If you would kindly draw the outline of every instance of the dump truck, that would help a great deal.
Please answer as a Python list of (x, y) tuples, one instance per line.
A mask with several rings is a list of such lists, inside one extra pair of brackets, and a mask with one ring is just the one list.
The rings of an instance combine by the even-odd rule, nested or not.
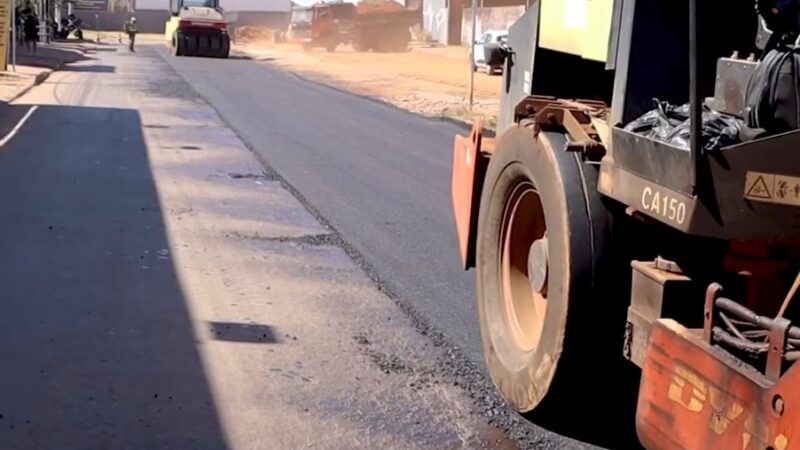
[(165, 40), (174, 56), (198, 56), (222, 58), (228, 58), (230, 50), (230, 39), (226, 22), (219, 4), (219, 0), (170, 0), (170, 17), (165, 26)]
[(454, 137), (451, 183), (452, 207), (462, 268), (475, 270), (478, 320), (484, 360), (494, 387), (511, 408), (547, 429), (601, 446), (629, 448), (640, 445), (650, 450), (800, 449), (800, 309), (795, 298), (800, 284), (800, 139), (799, 60), (791, 48), (797, 40), (796, 15), (780, 8), (789, 3), (745, 0), (576, 0), (535, 0), (511, 28), (503, 51), (504, 70), (496, 132), (475, 121), (469, 134)]
[[(320, 47), (332, 52), (341, 44), (351, 44), (356, 51), (402, 52), (407, 50), (411, 37), (410, 28), (422, 22), (421, 1), (404, 6), (393, 0), (382, 0), (376, 3), (363, 2), (356, 4), (339, 1), (332, 3), (318, 3), (309, 7), (311, 19), (310, 35), (301, 42), (306, 51)], [(306, 20), (305, 16), (298, 14), (296, 17)]]
[(286, 34), (287, 38), (287, 42), (301, 44), (311, 39), (312, 9), (307, 7), (297, 6), (293, 6), (291, 10), (289, 23)]

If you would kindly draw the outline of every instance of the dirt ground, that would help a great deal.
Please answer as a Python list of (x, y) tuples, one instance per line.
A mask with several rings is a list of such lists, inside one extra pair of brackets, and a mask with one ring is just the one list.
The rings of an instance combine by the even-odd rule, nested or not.
[(252, 57), (291, 71), (301, 76), (385, 101), (401, 108), (432, 117), (450, 117), (468, 120), (472, 117), (482, 118), (487, 126), (494, 127), (498, 110), (502, 78), (500, 74), (489, 76), (483, 73), (476, 73), (474, 80), (474, 102), (473, 114), (469, 113), (468, 105), (469, 65), (469, 49), (460, 47), (413, 47), (406, 53), (391, 53), (355, 52), (350, 46), (339, 46), (333, 54), (319, 48), (306, 53), (297, 44), (281, 44), (251, 40), (236, 42), (235, 48)]

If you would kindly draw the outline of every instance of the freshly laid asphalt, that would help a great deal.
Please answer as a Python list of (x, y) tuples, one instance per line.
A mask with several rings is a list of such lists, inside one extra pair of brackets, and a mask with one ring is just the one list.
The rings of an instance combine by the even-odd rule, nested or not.
[(206, 99), (253, 150), (304, 198), (306, 204), (338, 231), (343, 240), (355, 251), (375, 279), (478, 364), (482, 364), (474, 285), (474, 273), (461, 270), (450, 197), (453, 136), (466, 131), (455, 124), (428, 119), (395, 108), (311, 82), (271, 67), (267, 63), (242, 59), (170, 58), (166, 49), (158, 48), (175, 69)]
[[(262, 292), (263, 267), (236, 252), (227, 230), (206, 243), (192, 233), (217, 227), (233, 201), (242, 217), (267, 217), (246, 222), (253, 228), (270, 225), (263, 197), (248, 191), (250, 201), (217, 198), (223, 187), (200, 189), (190, 203), (178, 182), (199, 159), (190, 152), (178, 158), (156, 149), (198, 150), (182, 141), (227, 142), (233, 137), (194, 96), (202, 96), (261, 160), (267, 181), (279, 178), (321, 222), (337, 231), (326, 242), (343, 247), (372, 279), (414, 317), (423, 333), (457, 348), (473, 368), (483, 369), (475, 301), (474, 273), (461, 271), (449, 193), (453, 135), (465, 131), (454, 124), (432, 120), (308, 81), (259, 61), (237, 59), (172, 58), (162, 46), (146, 46), (140, 54), (100, 55), (29, 95), (26, 104), (12, 105), (6, 115), (16, 123), (35, 103), (40, 105), (0, 154), (0, 196), (4, 205), (0, 229), (7, 238), (0, 243), (0, 278), (5, 387), (0, 394), (0, 443), (42, 442), (29, 448), (49, 448), (55, 438), (68, 447), (92, 442), (134, 448), (190, 444), (192, 448), (245, 448), (269, 435), (255, 433), (268, 423), (281, 433), (283, 410), (261, 401), (241, 401), (263, 390), (273, 402), (292, 390), (249, 369), (275, 364), (281, 354), (264, 349), (256, 355), (233, 352), (218, 339), (197, 339), (197, 329), (202, 320), (226, 324), (263, 315), (275, 325), (307, 331), (312, 314), (302, 312), (295, 292), (287, 288), (283, 311), (269, 310), (262, 294), (242, 291), (236, 302), (224, 307), (214, 303), (216, 291), (224, 299), (237, 273), (242, 284)], [(317, 327), (355, 336), (349, 327), (370, 329), (375, 334), (356, 343), (415, 340), (385, 322), (386, 297), (361, 295), (355, 288), (339, 292), (338, 311), (320, 300)], [(482, 400), (495, 425), (510, 428), (523, 446), (539, 448), (578, 448), (532, 425), (509, 417), (484, 377), (468, 373), (469, 395)], [(392, 406), (413, 416), (424, 410), (459, 414), (464, 408), (433, 397)], [(303, 359), (309, 371), (315, 365), (313, 348), (299, 347), (297, 357), (286, 344), (288, 358)], [(198, 266), (173, 264), (165, 254), (180, 242), (184, 257)], [(322, 299), (337, 287), (307, 280), (300, 282)], [(309, 218), (299, 204), (287, 213), (291, 221), (306, 224)], [(209, 150), (208, 163), (224, 161), (225, 144)], [(437, 366), (442, 360), (426, 349), (419, 360)], [(316, 376), (337, 376), (347, 370), (329, 371), (321, 362)], [(271, 299), (275, 304), (288, 276), (276, 282)], [(222, 169), (207, 167), (193, 181), (204, 180)], [(472, 418), (451, 421), (465, 429), (476, 429)], [(292, 423), (313, 425), (299, 410)], [(380, 312), (380, 321), (363, 313), (367, 305)], [(398, 422), (378, 413), (378, 426)], [(176, 77), (152, 52), (158, 53), (183, 79)], [(320, 344), (342, 338), (332, 333), (321, 337)], [(200, 210), (209, 203), (218, 207), (205, 217)], [(228, 274), (221, 278), (208, 275), (216, 268)], [(458, 375), (447, 385), (465, 387)], [(353, 385), (369, 384), (361, 374)], [(353, 365), (341, 355), (333, 357), (346, 365)], [(352, 440), (366, 432), (354, 428)], [(432, 422), (428, 426), (442, 432), (448, 431)], [(408, 354), (405, 343), (394, 352)], [(238, 305), (252, 296), (252, 306)], [(315, 390), (309, 398), (323, 398)], [(332, 326), (336, 319), (349, 324)], [(301, 326), (291, 321), (295, 312)]]

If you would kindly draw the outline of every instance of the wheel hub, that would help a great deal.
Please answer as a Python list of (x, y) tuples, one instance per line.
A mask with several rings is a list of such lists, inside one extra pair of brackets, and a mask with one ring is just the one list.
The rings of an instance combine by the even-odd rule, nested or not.
[(508, 334), (513, 344), (519, 351), (528, 352), (535, 350), (541, 338), (547, 306), (546, 298), (547, 286), (547, 245), (545, 220), (538, 192), (530, 182), (521, 182), (512, 191), (507, 201), (503, 217), (500, 262), (503, 301)]
[(531, 286), (535, 293), (543, 295), (547, 295), (548, 263), (548, 241), (546, 237), (542, 237), (534, 242), (531, 246), (528, 257), (528, 275)]

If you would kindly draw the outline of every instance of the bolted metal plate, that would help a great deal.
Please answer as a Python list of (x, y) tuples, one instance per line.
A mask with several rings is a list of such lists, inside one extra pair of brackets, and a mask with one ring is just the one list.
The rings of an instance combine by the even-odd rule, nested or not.
[(717, 76), (715, 86), (714, 109), (721, 112), (739, 117), (743, 117), (745, 106), (745, 96), (747, 85), (754, 71), (757, 64), (756, 62), (737, 58), (719, 58), (717, 68)]

